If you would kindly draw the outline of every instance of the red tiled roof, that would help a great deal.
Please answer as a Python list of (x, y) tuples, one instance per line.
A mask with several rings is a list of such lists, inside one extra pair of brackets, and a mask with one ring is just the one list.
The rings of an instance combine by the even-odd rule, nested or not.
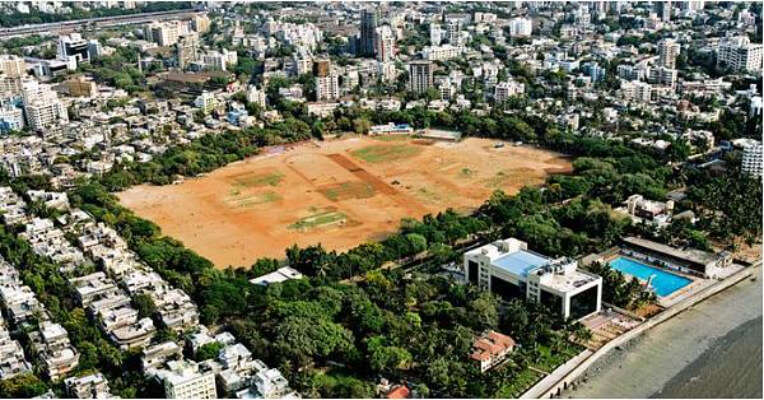
[(409, 397), (410, 393), (410, 391), (406, 386), (402, 385), (398, 385), (389, 392), (387, 393), (386, 398), (391, 399), (404, 399)]

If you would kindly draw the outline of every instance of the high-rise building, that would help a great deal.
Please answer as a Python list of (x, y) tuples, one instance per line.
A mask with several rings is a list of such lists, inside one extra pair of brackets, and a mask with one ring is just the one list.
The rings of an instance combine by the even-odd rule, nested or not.
[(58, 98), (57, 92), (53, 91), (50, 85), (45, 84), (41, 84), (35, 79), (24, 81), (22, 91), (22, 100), (27, 120), (28, 126), (34, 130), (41, 130), (60, 122), (68, 122), (68, 113), (66, 108)]
[(517, 17), (510, 20), (509, 28), (509, 32), (511, 37), (526, 37), (531, 36), (532, 32), (532, 21), (527, 18)]
[(659, 65), (666, 68), (672, 69), (676, 69), (676, 59), (680, 52), (680, 45), (673, 39), (663, 39), (658, 43), (659, 51)]
[(205, 14), (196, 14), (191, 20), (194, 31), (198, 33), (207, 33), (210, 29), (210, 21), (209, 17)]
[(416, 93), (424, 93), (433, 86), (433, 64), (428, 61), (414, 61), (409, 64), (409, 90)]
[(374, 37), (379, 21), (378, 11), (373, 8), (367, 8), (362, 11), (361, 17), (360, 38), (360, 46), (359, 46), (361, 55), (368, 56), (374, 56)]
[(395, 54), (395, 38), (391, 29), (388, 25), (384, 25), (376, 29), (374, 39), (374, 47), (377, 60), (384, 62), (392, 60)]
[(20, 77), (26, 74), (26, 64), (23, 58), (12, 55), (0, 55), (0, 71), (6, 76), (4, 77), (15, 78)]
[(670, 22), (672, 14), (672, 4), (670, 0), (664, 1), (656, 1), (656, 12), (661, 21), (666, 22)]
[(67, 59), (70, 57), (75, 57), (77, 63), (85, 62), (89, 62), (90, 58), (89, 51), (89, 42), (81, 37), (80, 33), (72, 33), (68, 35), (61, 35), (58, 40), (57, 55), (58, 59)]
[(189, 34), (187, 35), (181, 36), (175, 45), (176, 49), (176, 55), (178, 66), (179, 68), (184, 69), (192, 62), (196, 60), (198, 56), (198, 49), (199, 45), (198, 38), (195, 34)]
[(430, 46), (439, 46), (442, 42), (443, 32), (440, 25), (432, 23), (434, 24), (430, 24), (429, 30), (430, 40)]
[(738, 37), (731, 37), (722, 39), (719, 44), (717, 50), (717, 64), (726, 66), (735, 71), (760, 71), (762, 67), (762, 44), (753, 44), (747, 36), (740, 36)]
[(332, 100), (340, 98), (340, 90), (339, 81), (337, 73), (332, 71), (327, 76), (321, 77), (316, 77), (316, 96), (318, 101), (325, 100)]
[(171, 21), (160, 23), (155, 22), (147, 26), (144, 30), (144, 35), (146, 40), (154, 42), (161, 46), (170, 46), (176, 44), (181, 33), (181, 30), (179, 21)]
[(742, 172), (755, 176), (762, 176), (762, 153), (763, 147), (761, 143), (751, 144), (744, 148), (741, 165)]
[(452, 19), (447, 21), (446, 26), (446, 39), (448, 43), (457, 46), (459, 45), (461, 28), (461, 21), (457, 19)]

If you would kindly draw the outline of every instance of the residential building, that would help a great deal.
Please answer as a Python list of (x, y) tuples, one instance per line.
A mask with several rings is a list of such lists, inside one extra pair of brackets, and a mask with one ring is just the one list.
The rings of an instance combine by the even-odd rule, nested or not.
[(438, 24), (431, 23), (429, 27), (429, 37), (431, 46), (440, 46), (443, 41), (443, 31), (440, 25)]
[(204, 91), (195, 99), (194, 104), (197, 107), (205, 114), (209, 114), (217, 105), (216, 97), (210, 92)]
[(106, 378), (99, 372), (83, 376), (67, 378), (64, 382), (67, 393), (73, 398), (85, 399), (108, 398), (112, 398)]
[(432, 63), (428, 61), (414, 61), (409, 64), (409, 90), (413, 92), (421, 94), (427, 92), (433, 85), (433, 70), (434, 68)]
[(175, 399), (213, 399), (217, 398), (214, 373), (210, 371), (204, 372), (200, 371), (199, 365), (193, 361), (187, 360), (174, 360), (166, 363), (166, 368), (159, 369), (154, 371), (155, 376), (163, 383), (166, 398)]
[(744, 71), (757, 72), (761, 73), (762, 65), (762, 44), (751, 43), (750, 39), (746, 36), (740, 36), (738, 37), (730, 37), (720, 40), (717, 50), (717, 64), (727, 66), (732, 70), (737, 72)]
[(13, 55), (0, 55), (0, 71), (5, 77), (10, 78), (16, 78), (21, 77), (26, 75), (26, 63), (23, 58)]
[(741, 165), (741, 170), (745, 173), (753, 176), (762, 177), (762, 144), (760, 142), (756, 144), (750, 144), (744, 147)]
[(477, 338), (473, 344), (470, 358), (479, 364), (481, 373), (483, 373), (504, 361), (513, 350), (516, 344), (514, 339), (506, 335), (490, 330), (482, 334)]
[(508, 98), (512, 96), (520, 95), (524, 93), (524, 84), (513, 80), (498, 83), (494, 88), (494, 99), (498, 104), (504, 101)]
[(25, 126), (24, 116), (22, 109), (11, 104), (5, 104), (0, 107), (0, 133), (6, 133), (10, 131), (21, 131)]
[(567, 258), (553, 259), (527, 250), (527, 243), (511, 238), (492, 243), (470, 251), (464, 254), (463, 273), (468, 282), (505, 298), (519, 297), (542, 303), (565, 318), (580, 319), (600, 310), (602, 294), (602, 277), (577, 269), (577, 261)]
[(658, 53), (659, 51), (658, 65), (667, 68), (672, 69), (676, 69), (676, 59), (680, 52), (680, 44), (673, 39), (668, 38), (661, 40), (658, 44)]
[(509, 31), (510, 37), (528, 37), (532, 35), (532, 22), (529, 18), (519, 17), (510, 20), (509, 27)]
[(22, 98), (28, 125), (33, 130), (42, 130), (51, 126), (57, 123), (68, 122), (69, 119), (67, 110), (63, 103), (59, 101), (57, 93), (53, 91), (50, 85), (40, 83), (36, 80), (32, 79), (24, 82), (22, 93)]
[(374, 41), (374, 47), (377, 60), (381, 62), (387, 62), (392, 60), (395, 55), (395, 37), (389, 25), (383, 25), (375, 30)]

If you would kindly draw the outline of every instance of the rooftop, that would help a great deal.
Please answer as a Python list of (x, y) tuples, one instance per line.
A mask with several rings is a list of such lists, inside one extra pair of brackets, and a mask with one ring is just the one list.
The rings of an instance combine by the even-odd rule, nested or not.
[(525, 277), (527, 276), (529, 271), (546, 264), (550, 261), (550, 259), (535, 253), (525, 250), (519, 250), (507, 254), (492, 261), (493, 265), (514, 275)]

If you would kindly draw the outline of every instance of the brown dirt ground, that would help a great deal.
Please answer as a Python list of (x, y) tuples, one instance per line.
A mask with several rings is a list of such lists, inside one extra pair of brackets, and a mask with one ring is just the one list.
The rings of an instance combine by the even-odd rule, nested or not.
[[(249, 265), (260, 256), (283, 258), (285, 249), (295, 243), (302, 246), (320, 243), (327, 249), (346, 250), (368, 240), (377, 240), (396, 230), (404, 217), (420, 218), (427, 213), (436, 213), (450, 207), (465, 212), (471, 211), (488, 198), (496, 188), (511, 194), (517, 192), (522, 186), (542, 184), (549, 173), (570, 171), (570, 162), (560, 154), (534, 148), (507, 145), (496, 149), (492, 140), (469, 138), (459, 143), (425, 142), (406, 139), (392, 143), (367, 137), (358, 137), (294, 146), (283, 146), (267, 149), (260, 155), (223, 167), (203, 177), (189, 179), (178, 185), (156, 186), (140, 185), (118, 194), (122, 203), (142, 217), (157, 223), (165, 234), (180, 240), (188, 247), (209, 259), (219, 267)], [(352, 155), (351, 151), (369, 146), (396, 145), (401, 143), (421, 148), (407, 157), (369, 163)], [(346, 216), (347, 222), (298, 230), (289, 227), (298, 220), (315, 215), (326, 209), (335, 209)]]

